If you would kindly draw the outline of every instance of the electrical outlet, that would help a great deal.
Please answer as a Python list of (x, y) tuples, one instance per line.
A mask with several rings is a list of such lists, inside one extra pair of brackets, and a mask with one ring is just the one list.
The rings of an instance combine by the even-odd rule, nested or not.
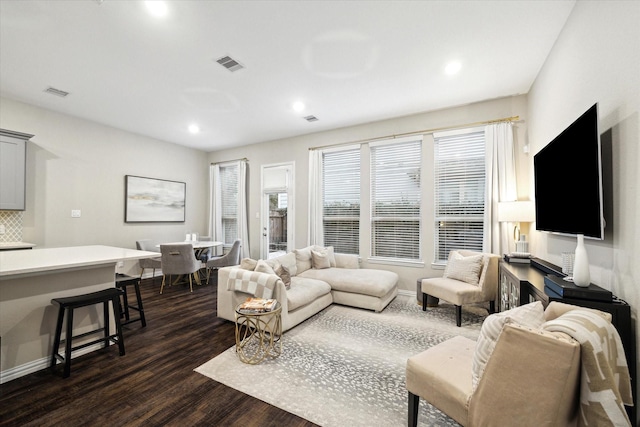
[(72, 210), (71, 213), (71, 217), (73, 218), (77, 218), (81, 217), (81, 210)]
[(5, 226), (4, 224), (0, 224), (0, 234), (5, 234), (6, 231)]

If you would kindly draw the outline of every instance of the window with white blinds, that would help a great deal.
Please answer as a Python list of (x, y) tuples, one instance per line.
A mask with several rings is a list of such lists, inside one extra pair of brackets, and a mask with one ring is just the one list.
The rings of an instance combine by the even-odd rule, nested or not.
[(482, 250), (485, 198), (485, 139), (483, 129), (471, 132), (462, 130), (458, 133), (448, 132), (442, 135), (434, 134), (435, 150), (435, 263), (446, 263), (450, 251), (459, 249)]
[(401, 142), (390, 141), (371, 144), (371, 256), (375, 258), (408, 261), (417, 261), (421, 259), (420, 247), (421, 235), (420, 219), (421, 203), (421, 189), (420, 185), (422, 136)]
[(219, 174), (220, 178), (221, 202), (222, 223), (223, 241), (225, 245), (232, 244), (238, 237), (238, 197), (239, 175), (239, 168), (237, 164), (225, 166), (220, 166)]
[(360, 204), (360, 147), (337, 151), (327, 151), (322, 154), (323, 224), (324, 246), (333, 246), (336, 253), (359, 254)]

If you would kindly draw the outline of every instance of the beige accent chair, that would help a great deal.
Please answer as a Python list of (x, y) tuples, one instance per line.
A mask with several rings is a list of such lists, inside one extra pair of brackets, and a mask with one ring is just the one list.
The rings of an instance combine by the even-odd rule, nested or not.
[(160, 246), (163, 277), (160, 293), (162, 295), (167, 276), (176, 275), (188, 275), (190, 287), (190, 291), (193, 292), (192, 282), (194, 277), (196, 281), (200, 285), (200, 280), (198, 272), (201, 267), (201, 262), (195, 256), (192, 243), (176, 243), (174, 244), (161, 244)]
[(422, 293), (422, 308), (425, 312), (428, 306), (437, 305), (440, 298), (456, 305), (456, 324), (460, 328), (462, 320), (462, 305), (486, 302), (490, 303), (489, 313), (495, 313), (495, 302), (498, 292), (498, 265), (500, 257), (498, 255), (467, 250), (450, 251), (449, 262), (458, 253), (464, 257), (479, 255), (485, 255), (484, 262), (479, 273), (478, 284), (471, 284), (464, 281), (446, 277), (422, 279), (421, 289)]
[[(408, 426), (416, 426), (420, 396), (434, 406), (464, 426), (550, 426), (565, 427), (575, 425), (578, 413), (580, 374), (580, 344), (565, 334), (523, 327), (513, 323), (507, 323), (504, 327), (475, 390), (472, 385), (472, 368), (476, 341), (460, 336), (452, 338), (408, 359), (406, 369), (406, 384), (408, 392)], [(545, 310), (545, 320), (551, 320), (577, 307), (553, 302), (554, 308)]]

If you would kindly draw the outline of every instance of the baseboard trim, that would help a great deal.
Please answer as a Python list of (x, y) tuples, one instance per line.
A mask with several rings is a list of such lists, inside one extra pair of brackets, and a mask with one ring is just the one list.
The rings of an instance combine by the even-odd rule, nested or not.
[[(0, 372), (0, 384), (2, 384), (27, 375), (49, 368), (50, 361), (50, 357), (47, 357), (29, 362), (4, 371)], [(72, 359), (105, 347), (102, 343), (98, 343), (73, 352)], [(63, 351), (60, 355), (64, 355)], [(109, 344), (113, 346), (113, 343)]]

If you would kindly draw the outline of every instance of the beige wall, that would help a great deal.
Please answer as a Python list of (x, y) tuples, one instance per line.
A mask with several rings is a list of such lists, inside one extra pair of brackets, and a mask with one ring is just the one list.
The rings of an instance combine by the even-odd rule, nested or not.
[[(27, 185), (26, 208), (23, 218), (23, 240), (41, 247), (55, 247), (98, 244), (134, 248), (136, 239), (153, 238), (170, 241), (183, 240), (186, 229), (206, 233), (208, 198), (208, 160), (205, 152), (155, 140), (85, 120), (61, 114), (5, 98), (0, 98), (0, 127), (35, 135), (27, 145)], [(126, 174), (186, 182), (186, 223), (146, 224), (128, 224), (124, 222), (124, 178)], [(81, 209), (81, 218), (71, 218), (71, 209)]]
[[(640, 211), (640, 117), (640, 2), (592, 1), (578, 1), (551, 53), (536, 80), (528, 96), (529, 118), (529, 136), (534, 154), (594, 103), (599, 102), (600, 133), (610, 132), (612, 147), (612, 184), (604, 199), (611, 201), (611, 214), (606, 218), (607, 226), (604, 241), (586, 240), (592, 282), (608, 289), (629, 303), (636, 319), (640, 302), (640, 223), (637, 216)], [(557, 264), (561, 264), (561, 252), (575, 250), (576, 239), (539, 232), (533, 232), (532, 250), (535, 255)], [(564, 208), (571, 209), (571, 189), (567, 189)], [(579, 152), (575, 158), (567, 161), (579, 161)], [(640, 345), (640, 335), (635, 338)]]
[[(505, 98), (443, 110), (392, 119), (298, 137), (268, 142), (232, 149), (217, 151), (210, 154), (210, 162), (220, 162), (245, 157), (249, 159), (249, 219), (250, 253), (253, 258), (260, 258), (260, 219), (255, 216), (260, 213), (260, 172), (263, 165), (287, 162), (295, 162), (295, 247), (307, 246), (308, 226), (308, 152), (309, 148), (377, 138), (390, 135), (444, 127), (454, 127), (465, 124), (519, 115), (521, 120), (516, 125), (517, 164), (526, 166), (528, 159), (522, 148), (526, 142), (527, 112), (525, 95)], [(425, 267), (412, 267), (392, 265), (371, 264), (367, 262), (367, 254), (361, 253), (363, 260), (362, 267), (387, 269), (395, 271), (400, 275), (399, 288), (415, 292), (417, 278), (440, 276), (441, 272), (430, 267), (433, 260), (433, 208), (429, 201), (433, 199), (433, 152), (431, 143), (432, 139), (427, 137), (424, 144), (425, 152), (423, 156), (425, 160), (423, 172), (426, 176), (425, 201), (423, 212), (423, 229), (422, 250)], [(526, 168), (519, 168), (521, 175), (519, 179), (520, 198), (528, 199), (528, 172)], [(361, 188), (362, 194), (368, 194), (370, 188), (366, 186)]]

